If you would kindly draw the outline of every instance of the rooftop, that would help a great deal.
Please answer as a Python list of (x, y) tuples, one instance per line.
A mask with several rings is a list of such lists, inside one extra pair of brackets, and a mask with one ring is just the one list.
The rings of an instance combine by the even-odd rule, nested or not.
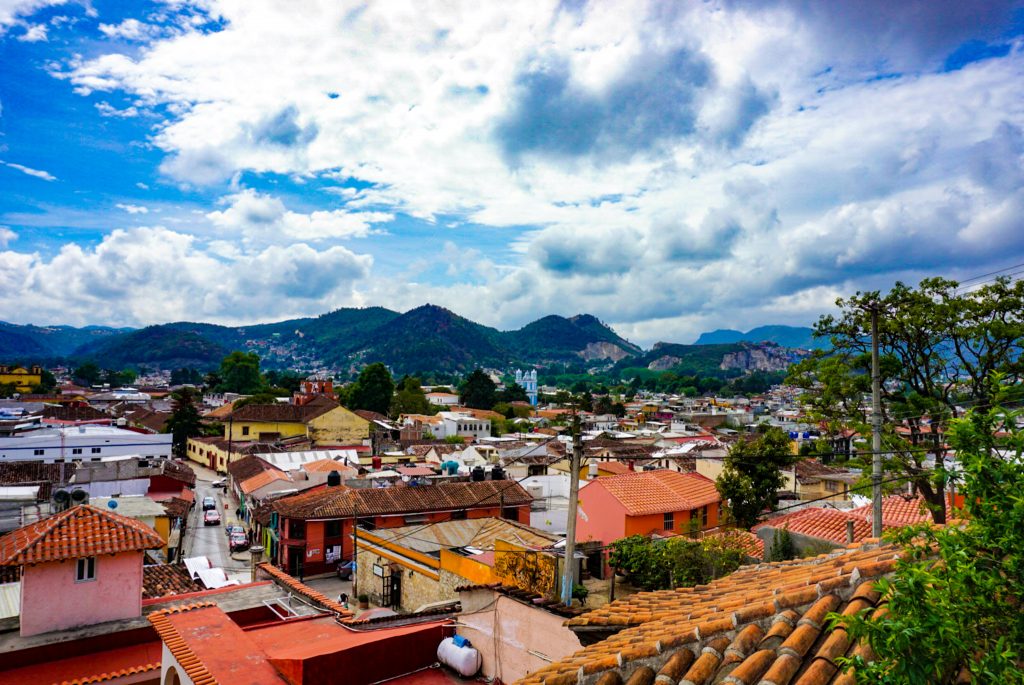
[(549, 547), (562, 538), (506, 519), (488, 517), (484, 518), (440, 522), (427, 527), (419, 525), (372, 530), (372, 535), (386, 542), (396, 541), (401, 546), (426, 554), (436, 554), (442, 549), (469, 547), (492, 551), (496, 540), (520, 544), (526, 547), (536, 549)]
[(691, 510), (715, 503), (721, 499), (713, 481), (697, 473), (680, 473), (669, 470), (656, 470), (626, 473), (597, 479), (588, 483), (582, 490), (593, 487), (603, 487), (624, 506), (629, 515), (642, 515)]

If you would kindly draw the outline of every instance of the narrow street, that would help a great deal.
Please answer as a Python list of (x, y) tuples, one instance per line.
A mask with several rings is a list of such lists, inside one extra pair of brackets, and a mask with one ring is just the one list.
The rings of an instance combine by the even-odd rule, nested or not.
[[(228, 524), (241, 524), (235, 514), (235, 505), (231, 503), (224, 490), (213, 488), (211, 483), (221, 477), (214, 472), (191, 462), (190, 465), (196, 474), (195, 497), (196, 504), (191, 512), (186, 539), (186, 557), (205, 556), (210, 559), (213, 566), (223, 568), (229, 576), (247, 582), (250, 576), (249, 559), (248, 552), (238, 552), (233, 559), (229, 550), (229, 542), (224, 529)], [(208, 496), (213, 497), (217, 503), (217, 510), (221, 516), (221, 525), (205, 526), (203, 521), (202, 500)]]

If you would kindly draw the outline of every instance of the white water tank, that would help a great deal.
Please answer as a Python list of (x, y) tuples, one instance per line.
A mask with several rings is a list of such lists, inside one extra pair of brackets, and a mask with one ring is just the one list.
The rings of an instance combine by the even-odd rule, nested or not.
[(438, 660), (443, 664), (451, 668), (465, 678), (471, 677), (479, 671), (482, 665), (482, 658), (478, 650), (471, 646), (468, 640), (460, 636), (444, 638), (440, 644), (437, 651)]

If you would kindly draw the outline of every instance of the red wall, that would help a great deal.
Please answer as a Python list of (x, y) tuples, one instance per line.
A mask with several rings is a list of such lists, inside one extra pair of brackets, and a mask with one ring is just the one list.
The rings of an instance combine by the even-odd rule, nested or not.
[(625, 536), (625, 527), (626, 511), (622, 504), (600, 484), (600, 478), (588, 483), (579, 490), (580, 505), (577, 514), (577, 541), (599, 541), (603, 544), (608, 544)]

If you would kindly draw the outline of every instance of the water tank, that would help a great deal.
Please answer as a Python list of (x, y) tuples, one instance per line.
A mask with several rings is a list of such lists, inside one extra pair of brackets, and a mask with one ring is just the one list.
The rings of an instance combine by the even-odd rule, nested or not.
[(498, 465), (494, 465), (491, 470), (491, 480), (505, 480), (506, 476), (504, 471), (502, 467)]
[(382, 458), (379, 456), (373, 456), (371, 460), (373, 470), (380, 470), (382, 466)]
[(72, 491), (70, 496), (72, 501), (72, 505), (85, 504), (89, 504), (89, 495), (87, 491), (79, 488)]
[(486, 474), (482, 466), (477, 466), (472, 469), (471, 474), (471, 481), (477, 482), (486, 480)]
[(591, 462), (588, 467), (588, 479), (592, 480), (598, 477), (599, 466), (597, 462)]
[(333, 470), (328, 473), (327, 479), (327, 485), (331, 487), (341, 486), (341, 475), (337, 470)]
[(442, 466), (442, 472), (448, 475), (454, 476), (458, 474), (459, 465), (457, 461), (451, 460), (447, 460)]
[(469, 641), (460, 636), (444, 638), (440, 644), (437, 651), (438, 660), (458, 673), (465, 678), (470, 678), (478, 672), (482, 664), (482, 659), (478, 650), (471, 645)]

